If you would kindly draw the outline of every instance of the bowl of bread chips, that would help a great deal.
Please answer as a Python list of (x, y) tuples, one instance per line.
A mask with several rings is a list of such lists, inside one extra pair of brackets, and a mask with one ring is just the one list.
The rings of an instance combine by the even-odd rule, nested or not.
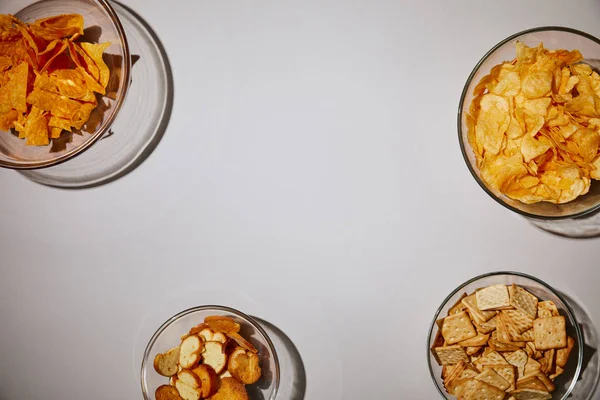
[(48, 0), (44, 1), (3, 1), (0, 6), (0, 167), (16, 169), (32, 169), (46, 167), (65, 161), (81, 153), (107, 134), (125, 99), (130, 80), (131, 61), (125, 32), (117, 15), (107, 0)]
[(446, 297), (434, 316), (430, 329), (427, 349), (431, 376), (440, 394), (446, 399), (532, 400), (555, 399), (566, 399), (574, 388), (580, 375), (583, 361), (583, 340), (581, 331), (573, 312), (562, 295), (550, 286), (537, 278), (516, 272), (495, 272), (476, 277), (462, 284)]
[(518, 33), (507, 38), (492, 48), (477, 64), (466, 82), (459, 105), (458, 120), (459, 141), (465, 161), (474, 178), (489, 195), (502, 205), (531, 219), (550, 220), (570, 219), (592, 213), (600, 208), (600, 111), (600, 40), (583, 32), (561, 27), (541, 27)]
[(202, 399), (223, 400), (275, 400), (278, 391), (280, 375), (279, 363), (275, 347), (265, 331), (253, 318), (229, 307), (219, 306), (200, 306), (183, 311), (166, 321), (151, 338), (144, 353), (141, 370), (141, 383), (144, 400), (198, 400)]

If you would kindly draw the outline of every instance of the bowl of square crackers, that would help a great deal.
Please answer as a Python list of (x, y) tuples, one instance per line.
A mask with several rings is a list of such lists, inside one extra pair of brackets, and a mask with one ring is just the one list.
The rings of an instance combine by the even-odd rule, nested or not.
[(431, 377), (442, 398), (465, 400), (525, 400), (566, 399), (575, 387), (581, 372), (583, 360), (583, 339), (580, 327), (569, 304), (559, 292), (538, 278), (517, 272), (493, 272), (476, 277), (462, 284), (449, 294), (438, 309), (432, 321), (428, 337), (427, 350)]

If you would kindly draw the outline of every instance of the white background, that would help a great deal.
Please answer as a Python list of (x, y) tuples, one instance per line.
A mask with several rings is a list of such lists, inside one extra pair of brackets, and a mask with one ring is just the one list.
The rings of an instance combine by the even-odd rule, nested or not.
[(456, 128), (457, 102), (468, 74), (483, 54), (499, 41), (516, 32), (541, 25), (564, 25), (600, 36), (600, 3), (595, 1), (292, 1), (202, 1), (126, 0), (151, 25), (165, 44), (174, 71), (175, 101), (169, 128), (157, 149), (141, 167), (114, 183), (84, 191), (64, 191), (40, 186), (7, 169), (0, 171), (0, 399), (141, 399), (138, 369), (147, 339), (166, 318), (187, 307), (207, 303), (225, 303), (272, 322), (293, 340), (304, 360), (307, 377), (306, 399), (433, 399), (438, 397), (427, 369), (425, 342), (432, 315), (445, 296), (464, 280), (488, 271), (508, 269), (534, 274), (576, 299), (596, 322), (600, 317), (598, 240), (570, 241), (543, 233), (492, 201), (471, 178), (459, 151)]

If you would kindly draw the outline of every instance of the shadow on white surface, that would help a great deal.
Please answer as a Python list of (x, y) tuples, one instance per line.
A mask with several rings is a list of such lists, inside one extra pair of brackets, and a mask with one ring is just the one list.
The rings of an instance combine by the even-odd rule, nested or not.
[(580, 304), (571, 297), (561, 292), (571, 307), (580, 326), (584, 340), (584, 352), (582, 369), (579, 380), (569, 398), (581, 400), (588, 400), (597, 399), (600, 393), (597, 393), (597, 389), (600, 378), (600, 370), (599, 355), (597, 350), (598, 342), (598, 333), (590, 317)]
[[(304, 400), (306, 389), (306, 374), (304, 364), (297, 348), (288, 336), (282, 331), (272, 324), (256, 316), (252, 316), (262, 327), (266, 331), (273, 343), (276, 349), (280, 364), (280, 386), (277, 397), (281, 399), (290, 400)], [(251, 385), (248, 389), (251, 398), (254, 399), (255, 395), (251, 390)], [(260, 399), (260, 397), (255, 398)]]

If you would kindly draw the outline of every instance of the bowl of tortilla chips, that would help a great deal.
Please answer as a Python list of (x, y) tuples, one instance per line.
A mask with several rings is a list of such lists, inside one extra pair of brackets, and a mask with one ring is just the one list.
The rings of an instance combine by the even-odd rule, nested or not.
[(9, 1), (0, 5), (0, 167), (15, 169), (33, 169), (51, 166), (67, 160), (83, 152), (108, 133), (124, 101), (130, 80), (131, 60), (125, 32), (116, 13), (107, 0), (47, 0), (43, 1)]

